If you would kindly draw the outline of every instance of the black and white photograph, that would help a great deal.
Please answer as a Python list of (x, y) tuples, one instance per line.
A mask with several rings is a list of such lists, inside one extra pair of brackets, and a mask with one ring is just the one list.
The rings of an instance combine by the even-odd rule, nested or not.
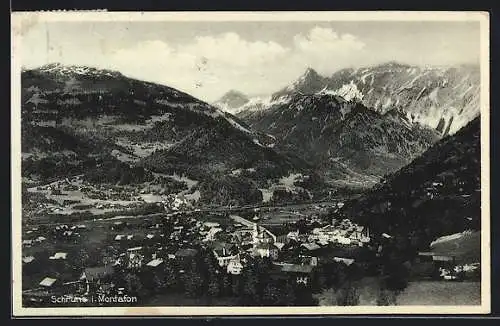
[(414, 313), (486, 313), (490, 311), (489, 204), (489, 14), (480, 12), (245, 12), (125, 13), (72, 11), (12, 13), (12, 222), (14, 315), (194, 315)]

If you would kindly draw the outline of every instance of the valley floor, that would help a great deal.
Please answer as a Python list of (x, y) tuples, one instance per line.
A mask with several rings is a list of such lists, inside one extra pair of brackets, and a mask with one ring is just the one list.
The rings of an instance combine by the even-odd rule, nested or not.
[[(458, 306), (481, 305), (481, 283), (474, 281), (466, 281), (460, 282), (433, 280), (420, 280), (418, 281), (410, 281), (405, 290), (398, 294), (394, 294), (395, 302), (391, 305), (404, 306)], [(356, 288), (359, 295), (359, 306), (376, 306), (379, 293), (379, 280), (374, 277), (365, 277), (357, 284)], [(336, 291), (333, 289), (327, 289), (316, 296), (320, 306), (333, 306), (337, 305), (335, 300)]]
[(438, 306), (443, 305), (447, 305), (451, 306), (456, 305), (481, 305), (481, 282), (464, 282), (436, 281), (416, 281), (414, 282), (410, 282), (408, 286), (401, 294), (397, 296), (397, 305), (434, 305)]

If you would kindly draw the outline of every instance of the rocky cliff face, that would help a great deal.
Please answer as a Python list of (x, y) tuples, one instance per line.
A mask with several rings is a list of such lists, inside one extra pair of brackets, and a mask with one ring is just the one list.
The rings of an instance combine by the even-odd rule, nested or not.
[(338, 95), (326, 94), (303, 95), (297, 94), (290, 97), (286, 103), (276, 104), (264, 111), (254, 113), (253, 117), (245, 117), (254, 129), (272, 134), (276, 138), (275, 148), (281, 151), (294, 153), (314, 164), (325, 174), (338, 181), (351, 178), (360, 182), (376, 181), (378, 177), (402, 167), (433, 144), (440, 136), (432, 129), (409, 121), (404, 113), (396, 110), (381, 113), (370, 109), (355, 101), (347, 101)]
[(263, 103), (259, 110), (255, 110), (255, 105), (243, 106), (240, 115), (245, 116), (257, 111), (262, 111), (272, 106), (274, 101), (285, 101), (295, 94), (311, 95), (316, 94), (327, 94), (340, 96), (349, 101), (354, 100), (378, 112), (383, 113), (396, 109), (405, 113), (410, 122), (417, 122), (437, 130), (442, 136), (450, 133), (454, 133), (474, 118), (479, 114), (480, 76), (479, 66), (473, 65), (463, 65), (452, 67), (419, 67), (392, 62), (371, 67), (355, 69), (343, 69), (330, 76), (322, 76), (310, 68), (291, 85), (273, 94), (267, 106)]

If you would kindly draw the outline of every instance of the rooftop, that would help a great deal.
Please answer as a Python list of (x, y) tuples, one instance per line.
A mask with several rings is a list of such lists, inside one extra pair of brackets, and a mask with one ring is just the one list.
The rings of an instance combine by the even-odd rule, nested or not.
[(56, 281), (56, 279), (47, 277), (43, 279), (39, 284), (39, 285), (43, 286), (48, 287), (52, 286)]
[(163, 263), (163, 260), (161, 259), (155, 259), (151, 261), (146, 264), (147, 266), (156, 267)]
[(264, 249), (268, 250), (269, 248), (269, 250), (273, 249), (277, 249), (279, 248), (275, 245), (271, 243), (260, 243), (255, 247), (258, 249)]
[(177, 256), (184, 257), (192, 257), (196, 255), (198, 251), (196, 249), (188, 248), (184, 248), (177, 250), (178, 251), (174, 254)]
[(320, 246), (315, 243), (303, 243), (301, 246), (305, 247), (308, 250), (316, 250), (321, 248)]
[(107, 266), (103, 266), (86, 268), (82, 274), (81, 279), (86, 279), (90, 281), (91, 281), (103, 278), (112, 275), (114, 272), (114, 267), (110, 265), (105, 265)]
[(31, 256), (26, 256), (28, 257), (23, 257), (22, 260), (24, 263), (29, 263), (35, 260), (35, 257)]
[(332, 259), (336, 262), (341, 262), (348, 266), (352, 264), (356, 260), (348, 258), (335, 257)]
[(49, 259), (53, 260), (66, 259), (67, 255), (67, 253), (62, 252), (58, 252), (56, 253), (52, 256), (49, 257)]

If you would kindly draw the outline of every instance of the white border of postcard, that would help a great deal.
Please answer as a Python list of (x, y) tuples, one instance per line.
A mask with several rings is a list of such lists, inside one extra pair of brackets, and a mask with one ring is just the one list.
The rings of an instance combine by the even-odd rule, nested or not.
[[(115, 12), (97, 11), (93, 12), (63, 11), (48, 12), (16, 12), (12, 14), (11, 37), (11, 93), (12, 97), (11, 120), (11, 141), (12, 221), (12, 289), (13, 313), (14, 317), (31, 316), (156, 316), (251, 315), (302, 315), (371, 314), (482, 314), (490, 312), (491, 293), (490, 288), (490, 229), (489, 180), (490, 174), (489, 157), (489, 12), (403, 12), (391, 11), (355, 12), (146, 12)], [(25, 30), (38, 23), (60, 21), (284, 21), (323, 21), (476, 21), (480, 23), (481, 70), (481, 172), (482, 255), (481, 305), (475, 306), (406, 306), (292, 307), (130, 307), (26, 308), (22, 307), (21, 292), (21, 203), (21, 157), (20, 78), (19, 41)]]

